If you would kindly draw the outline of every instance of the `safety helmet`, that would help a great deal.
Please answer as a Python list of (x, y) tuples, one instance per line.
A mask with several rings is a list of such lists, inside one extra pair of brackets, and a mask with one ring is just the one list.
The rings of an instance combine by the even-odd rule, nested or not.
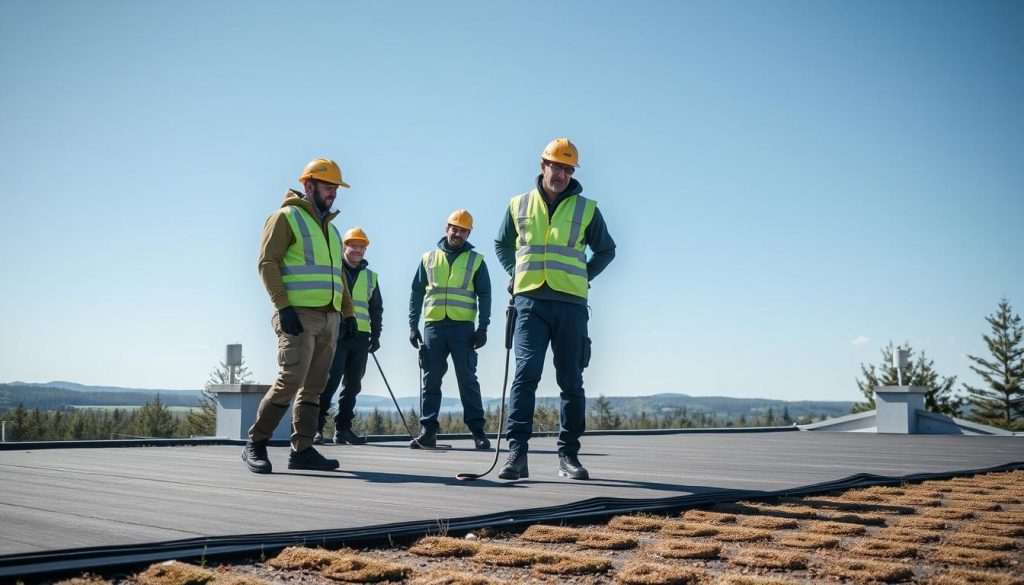
[(567, 165), (578, 168), (579, 166), (578, 161), (579, 157), (577, 147), (567, 138), (557, 138), (547, 145), (542, 153), (541, 158), (548, 161)]
[(473, 230), (473, 219), (471, 213), (464, 209), (453, 211), (448, 218), (447, 223), (453, 225), (469, 230)]
[(349, 184), (343, 181), (340, 168), (335, 162), (329, 159), (318, 158), (308, 163), (305, 167), (299, 179), (299, 183), (304, 183), (309, 179), (317, 180), (347, 188), (350, 188)]
[(364, 246), (368, 246), (370, 242), (365, 232), (359, 227), (354, 227), (346, 231), (342, 239), (342, 244), (347, 245), (352, 241), (356, 241), (361, 242)]

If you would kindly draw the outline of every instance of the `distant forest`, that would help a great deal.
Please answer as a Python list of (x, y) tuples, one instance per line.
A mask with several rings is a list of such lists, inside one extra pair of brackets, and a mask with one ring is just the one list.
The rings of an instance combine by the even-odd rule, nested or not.
[[(116, 392), (85, 392), (47, 387), (7, 384), (0, 386), (0, 419), (8, 421), (6, 435), (8, 441), (113, 439), (154, 437), (181, 438), (215, 435), (215, 404), (198, 393)], [(663, 394), (643, 397), (592, 397), (587, 400), (589, 430), (753, 427), (804, 424), (848, 413), (852, 402), (805, 401), (791, 402), (777, 400), (716, 397), (696, 397), (680, 394)], [(357, 411), (353, 426), (357, 431), (372, 435), (406, 434), (405, 425), (393, 408), (378, 408), (379, 396), (359, 397), (366, 407)], [(558, 429), (558, 397), (538, 397), (534, 423), (537, 432), (552, 432)], [(460, 412), (443, 412), (439, 418), (442, 433), (466, 433)], [(491, 432), (497, 432), (500, 403), (496, 400), (486, 401), (487, 428)], [(415, 409), (405, 409), (402, 413), (414, 432), (418, 429), (418, 414)], [(188, 415), (172, 412), (172, 405), (193, 408)], [(327, 435), (334, 433), (328, 422)]]

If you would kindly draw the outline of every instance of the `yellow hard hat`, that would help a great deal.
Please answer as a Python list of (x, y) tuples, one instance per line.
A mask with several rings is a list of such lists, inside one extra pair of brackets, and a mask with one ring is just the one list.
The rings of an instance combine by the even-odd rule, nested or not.
[(342, 244), (348, 245), (350, 241), (359, 241), (363, 243), (363, 245), (368, 246), (370, 242), (365, 232), (359, 227), (354, 227), (346, 231), (342, 239)]
[(453, 211), (448, 218), (447, 223), (453, 225), (469, 230), (473, 230), (473, 219), (471, 213), (464, 209)]
[(318, 158), (308, 163), (305, 167), (299, 179), (299, 183), (304, 183), (308, 180), (312, 179), (321, 181), (347, 188), (351, 186), (343, 181), (340, 168), (335, 162), (329, 159)]
[(545, 160), (575, 167), (579, 167), (578, 161), (579, 157), (577, 147), (567, 138), (557, 138), (547, 145), (542, 153), (541, 158)]

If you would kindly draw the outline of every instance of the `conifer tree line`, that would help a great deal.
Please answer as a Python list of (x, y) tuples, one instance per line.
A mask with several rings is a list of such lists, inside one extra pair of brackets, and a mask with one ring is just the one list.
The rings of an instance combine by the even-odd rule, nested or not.
[[(989, 355), (967, 357), (982, 383), (971, 385), (964, 383), (958, 392), (956, 376), (941, 376), (923, 350), (915, 350), (908, 341), (900, 347), (908, 351), (908, 366), (903, 373), (903, 384), (929, 387), (925, 407), (932, 411), (1010, 430), (1024, 430), (1024, 324), (1007, 299), (1003, 297), (994, 313), (986, 317), (990, 332), (982, 335)], [(22, 406), (0, 413), (0, 417), (8, 421), (6, 435), (8, 441), (211, 437), (216, 433), (216, 401), (211, 389), (214, 385), (228, 383), (229, 369), (222, 361), (207, 380), (200, 406), (183, 415), (177, 415), (157, 396), (142, 407), (99, 410), (61, 408), (53, 410), (27, 409)], [(617, 413), (603, 394), (590, 402), (586, 427), (591, 430), (782, 426), (814, 422), (808, 415), (794, 419), (785, 405), (780, 413), (770, 406), (764, 413), (732, 415), (722, 413), (690, 412), (684, 407), (653, 413), (643, 412)], [(880, 364), (862, 365), (856, 382), (866, 401), (854, 405), (853, 412), (874, 409), (874, 389), (879, 386), (896, 385), (899, 380), (891, 359), (895, 344), (891, 342), (881, 350)], [(406, 427), (398, 412), (375, 409), (368, 412), (357, 411), (352, 427), (358, 432), (371, 435), (406, 435)], [(557, 432), (559, 425), (558, 407), (537, 402), (534, 424), (536, 432)], [(459, 411), (439, 415), (440, 433), (451, 434), (467, 432)], [(500, 411), (490, 406), (485, 413), (488, 432), (497, 432)], [(253, 383), (253, 376), (244, 362), (236, 371), (236, 382)], [(401, 414), (415, 433), (420, 415), (412, 409)], [(333, 417), (328, 417), (327, 437), (333, 434)]]
[[(1009, 300), (1004, 297), (999, 302), (995, 312), (985, 318), (990, 331), (982, 336), (988, 351), (988, 356), (967, 355), (971, 368), (981, 379), (983, 384), (973, 385), (963, 383), (959, 391), (956, 387), (956, 376), (942, 376), (935, 369), (934, 360), (928, 359), (923, 349), (919, 352), (911, 347), (909, 341), (898, 347), (908, 351), (908, 367), (903, 371), (903, 385), (927, 386), (926, 408), (931, 411), (1009, 430), (1024, 430), (1024, 328), (1020, 315), (1014, 312)], [(898, 384), (897, 370), (892, 363), (892, 355), (897, 346), (891, 341), (881, 351), (882, 358), (879, 364), (860, 365), (861, 373), (856, 382), (866, 401), (854, 405), (853, 413), (875, 409), (874, 388)]]

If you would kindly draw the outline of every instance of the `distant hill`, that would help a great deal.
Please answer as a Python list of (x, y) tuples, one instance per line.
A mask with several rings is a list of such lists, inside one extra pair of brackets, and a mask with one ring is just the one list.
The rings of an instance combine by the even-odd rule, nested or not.
[[(136, 389), (100, 390), (82, 391), (59, 387), (51, 387), (40, 384), (17, 383), (0, 384), (0, 411), (15, 408), (21, 403), (26, 409), (55, 410), (75, 406), (138, 406), (151, 402), (158, 393), (162, 402), (169, 406), (197, 406), (201, 398), (201, 391), (175, 391)], [(86, 389), (91, 387), (75, 384), (75, 386)]]
[(44, 383), (29, 383), (17, 381), (7, 384), (0, 384), (0, 386), (11, 386), (15, 385), (20, 386), (37, 387), (58, 388), (82, 392), (124, 392), (161, 393), (161, 395), (172, 393), (199, 393), (201, 390), (190, 389), (186, 390), (172, 389), (154, 389), (132, 388), (104, 386), (93, 386), (64, 381), (55, 381)]

